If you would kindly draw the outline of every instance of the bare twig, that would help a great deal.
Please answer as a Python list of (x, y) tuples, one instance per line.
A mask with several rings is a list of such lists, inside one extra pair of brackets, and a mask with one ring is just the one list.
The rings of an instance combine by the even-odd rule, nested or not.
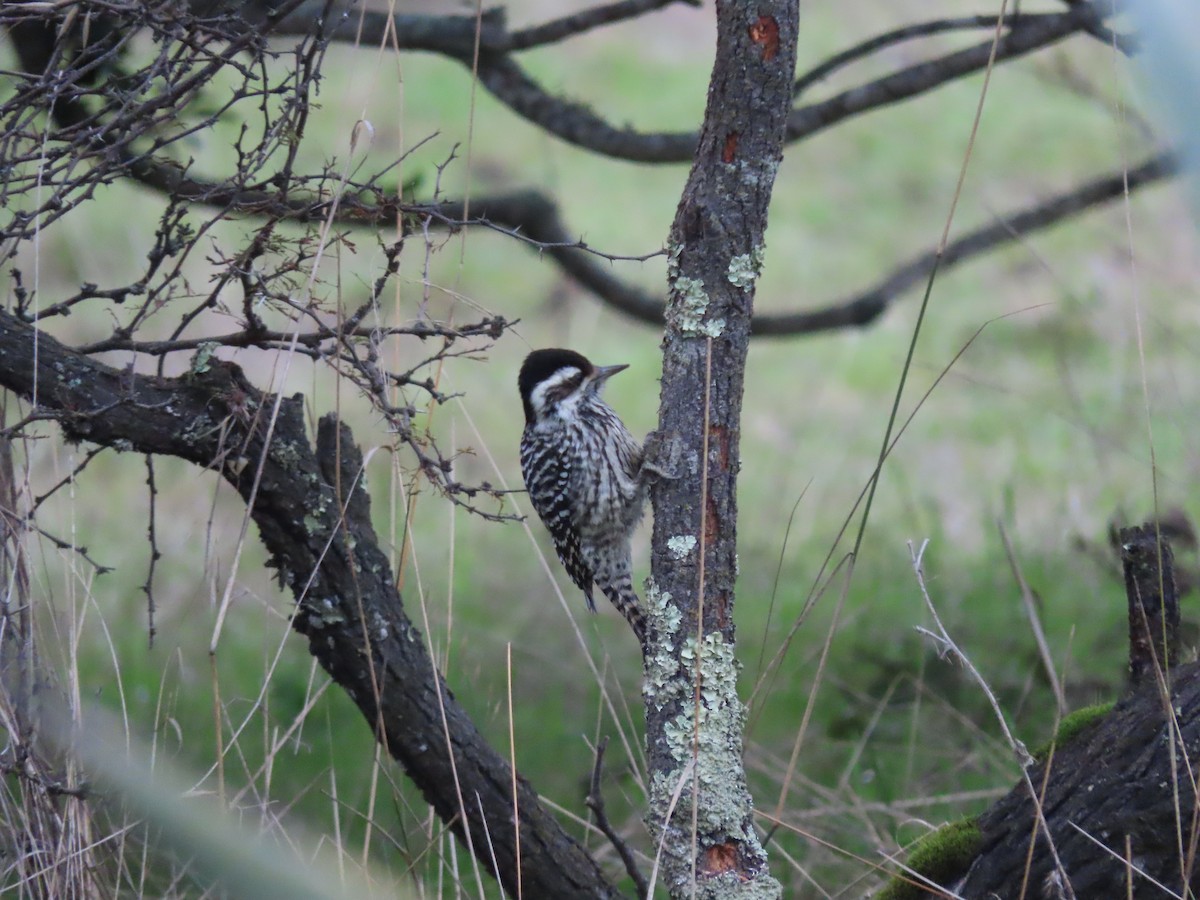
[(30, 505), (28, 513), (31, 517), (42, 504), (64, 487), (75, 481), (78, 477), (96, 457), (109, 448), (97, 447), (89, 450), (82, 459), (69, 474), (65, 476), (43, 493), (37, 496)]
[(1007, 741), (1023, 769), (1035, 761), (1025, 746), (1012, 732), (998, 699), (983, 677), (949, 635), (928, 592), (923, 569), (923, 558), (929, 542), (922, 542), (919, 548), (909, 542), (911, 562), (922, 596), (933, 619), (936, 632), (919, 626), (914, 630), (933, 640), (938, 647), (939, 657), (949, 657), (963, 666), (980, 687), (993, 710)]
[(147, 528), (147, 540), (150, 553), (147, 565), (146, 577), (142, 587), (147, 599), (147, 639), (149, 648), (153, 648), (156, 631), (156, 603), (153, 590), (154, 576), (158, 562), (162, 556), (157, 543), (157, 518), (156, 513), (158, 493), (155, 478), (154, 459), (152, 455), (148, 454), (144, 457), (147, 475), (146, 482), (148, 493)]
[(1021, 766), (1022, 776), (1036, 812), (1038, 828), (1044, 837), (1054, 862), (1054, 870), (1062, 877), (1067, 897), (1074, 900), (1074, 894), (1057, 853), (1039, 798), (1041, 794), (1034, 785), (1029, 774), (1034, 759), (1025, 746), (1012, 732), (998, 700), (982, 675), (949, 635), (928, 592), (923, 569), (923, 557), (929, 541), (924, 541), (918, 549), (909, 541), (911, 561), (921, 594), (934, 621), (936, 632), (919, 626), (915, 630), (933, 640), (938, 647), (939, 656), (949, 656), (963, 666), (978, 685), (991, 706), (1002, 731)]
[(645, 876), (641, 871), (631, 848), (616, 830), (608, 819), (602, 789), (603, 758), (608, 744), (608, 738), (604, 737), (598, 743), (595, 750), (595, 759), (590, 781), (589, 791), (585, 799), (585, 805), (594, 813), (596, 825), (608, 839), (620, 857), (627, 873), (634, 882), (639, 898), (649, 898), (649, 887)]

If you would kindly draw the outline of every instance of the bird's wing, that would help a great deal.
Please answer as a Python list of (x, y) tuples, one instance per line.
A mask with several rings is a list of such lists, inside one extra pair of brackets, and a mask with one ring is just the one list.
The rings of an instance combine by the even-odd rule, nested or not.
[(522, 440), (521, 453), (521, 465), (531, 503), (552, 537), (558, 557), (572, 580), (584, 592), (589, 610), (595, 611), (592, 589), (595, 578), (594, 573), (583, 557), (580, 534), (573, 522), (568, 490), (571, 473), (570, 461), (557, 445)]

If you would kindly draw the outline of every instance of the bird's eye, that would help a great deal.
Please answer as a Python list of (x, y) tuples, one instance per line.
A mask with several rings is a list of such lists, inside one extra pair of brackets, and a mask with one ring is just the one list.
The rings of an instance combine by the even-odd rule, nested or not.
[(551, 399), (555, 402), (560, 402), (566, 399), (581, 388), (583, 375), (577, 371), (569, 377), (561, 381), (551, 392)]
[(579, 389), (583, 381), (583, 374), (580, 369), (573, 367), (565, 367), (556, 371), (537, 384), (533, 391), (530, 398), (533, 408), (544, 411), (549, 411), (566, 400)]

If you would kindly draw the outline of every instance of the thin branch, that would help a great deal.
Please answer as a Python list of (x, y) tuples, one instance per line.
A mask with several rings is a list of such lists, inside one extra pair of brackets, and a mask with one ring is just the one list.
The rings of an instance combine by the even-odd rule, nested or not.
[[(328, 33), (337, 41), (437, 53), (466, 61), (473, 55), (476, 39), (481, 51), (500, 54), (522, 51), (561, 41), (613, 23), (632, 19), (678, 2), (699, 8), (701, 0), (616, 0), (610, 3), (590, 8), (516, 31), (508, 31), (505, 8), (499, 7), (484, 10), (479, 16), (400, 13), (391, 14), (377, 9), (360, 10), (347, 2), (335, 21), (327, 23)], [(310, 4), (306, 4), (278, 23), (273, 32), (280, 35), (305, 36), (311, 31), (315, 16)]]
[[(866, 58), (879, 51), (914, 39), (923, 38), (954, 31), (995, 28), (997, 16), (984, 14), (919, 22), (897, 28), (867, 39), (822, 61), (796, 80), (793, 87), (793, 96), (797, 97), (838, 70)], [(1004, 24), (1009, 27), (1015, 17), (1009, 15)]]
[(47, 540), (58, 549), (74, 552), (91, 566), (97, 575), (103, 575), (113, 571), (113, 567), (104, 565), (91, 558), (86, 546), (80, 546), (71, 541), (60, 538), (31, 522), (27, 521), (27, 525), (35, 532)]
[(452, 339), (481, 336), (495, 339), (511, 324), (502, 317), (486, 317), (478, 322), (456, 327), (444, 325), (430, 320), (415, 320), (405, 325), (384, 327), (359, 326), (343, 332), (335, 327), (321, 326), (311, 331), (298, 334), (270, 329), (253, 327), (237, 332), (171, 340), (139, 340), (122, 337), (112, 337), (77, 347), (78, 352), (89, 354), (116, 351), (130, 351), (155, 356), (177, 352), (198, 350), (208, 345), (235, 348), (279, 349), (295, 342), (298, 348), (319, 349), (326, 343), (350, 339), (374, 339), (402, 335), (424, 338), (441, 337)]
[[(484, 10), (481, 15), (427, 15), (399, 13), (392, 15), (378, 9), (358, 9), (347, 3), (334, 19), (323, 24), (330, 39), (342, 43), (438, 53), (451, 58), (468, 61), (473, 54), (477, 34), (481, 49), (500, 51), (506, 49), (509, 39), (504, 8), (500, 7)], [(305, 37), (312, 32), (316, 20), (310, 5), (306, 4), (280, 19), (271, 32), (279, 36)]]
[[(793, 96), (797, 97), (838, 70), (880, 51), (907, 41), (958, 31), (996, 28), (996, 14), (977, 15), (939, 19), (915, 23), (897, 28), (868, 39), (827, 59), (797, 79), (793, 87)], [(1132, 39), (1124, 35), (1115, 34), (1105, 27), (1103, 31), (1106, 46), (1115, 46), (1127, 54), (1132, 54), (1134, 47)], [(1007, 29), (1033, 21), (1051, 14), (1016, 14), (1005, 17), (1003, 24)]]
[(918, 96), (952, 81), (983, 71), (987, 67), (995, 49), (994, 64), (1019, 58), (1077, 33), (1086, 32), (1103, 23), (1104, 17), (1095, 4), (1089, 2), (1076, 5), (1066, 12), (1035, 17), (1023, 16), (997, 42), (989, 39), (966, 49), (913, 65), (864, 85), (848, 89), (831, 98), (793, 111), (788, 122), (788, 141), (792, 142), (805, 138), (854, 116)]
[(584, 803), (595, 815), (596, 825), (608, 839), (622, 860), (627, 873), (634, 882), (638, 898), (649, 898), (649, 887), (645, 876), (641, 871), (630, 847), (612, 825), (607, 816), (606, 807), (601, 787), (604, 755), (608, 744), (608, 738), (604, 737), (598, 744), (595, 751), (595, 759), (591, 777), (589, 791)]
[(696, 132), (645, 132), (612, 124), (597, 114), (586, 103), (551, 94), (507, 54), (486, 52), (480, 55), (478, 74), (480, 84), (518, 115), (552, 135), (589, 151), (616, 159), (646, 163), (682, 163), (690, 160), (694, 153), (698, 136)]
[(504, 48), (511, 52), (523, 50), (563, 40), (609, 24), (634, 18), (680, 1), (698, 8), (701, 0), (618, 0), (605, 5), (594, 7), (510, 34)]
[[(1171, 153), (1163, 151), (1123, 174), (1119, 172), (1100, 177), (1049, 198), (989, 225), (978, 228), (947, 244), (939, 265), (943, 271), (1008, 243), (1048, 228), (1084, 211), (1123, 197), (1127, 188), (1129, 193), (1178, 173), (1178, 162)], [(923, 282), (937, 259), (937, 250), (928, 250), (900, 265), (875, 285), (822, 308), (798, 313), (756, 316), (753, 323), (752, 335), (778, 337), (819, 332), (868, 325), (885, 312), (902, 293)]]
[[(534, 190), (471, 199), (472, 219), (461, 219), (465, 204), (450, 201), (434, 205), (407, 205), (383, 197), (376, 204), (343, 198), (337, 216), (343, 224), (372, 225), (392, 221), (400, 214), (432, 216), (432, 224), (442, 228), (483, 227), (517, 238), (551, 259), (594, 297), (637, 320), (657, 325), (663, 322), (664, 304), (660, 295), (620, 278), (596, 260), (647, 259), (603, 254), (570, 236), (552, 199)], [(962, 236), (947, 245), (940, 263), (943, 271), (1079, 214), (1178, 173), (1178, 163), (1171, 152), (1160, 152), (1128, 171), (1100, 176)], [(936, 250), (927, 250), (896, 267), (877, 283), (819, 308), (792, 313), (756, 314), (752, 321), (752, 337), (788, 337), (865, 326), (879, 318), (902, 293), (923, 282), (937, 257)], [(196, 200), (243, 213), (279, 215), (304, 222), (318, 219), (325, 202), (293, 195), (284, 200), (266, 191), (237, 191), (232, 185), (203, 183), (188, 179), (182, 189)]]
[(162, 556), (157, 540), (157, 499), (158, 493), (155, 476), (154, 459), (153, 455), (147, 453), (144, 458), (147, 473), (146, 484), (148, 488), (147, 538), (149, 555), (145, 580), (141, 588), (147, 599), (147, 630), (148, 648), (153, 649), (156, 632), (156, 599), (153, 591), (154, 577), (158, 563)]
[(88, 451), (83, 458), (70, 473), (62, 478), (50, 488), (35, 498), (30, 505), (27, 515), (32, 516), (42, 505), (46, 501), (64, 487), (74, 482), (94, 459), (108, 448), (102, 447), (96, 447)]
[[(638, 255), (610, 254), (597, 250), (578, 238), (572, 238), (559, 221), (554, 201), (534, 189), (518, 190), (510, 193), (472, 198), (470, 205), (473, 215), (466, 217), (467, 205), (460, 201), (405, 202), (397, 198), (396, 191), (379, 185), (380, 173), (365, 182), (348, 184), (346, 194), (340, 198), (331, 220), (341, 225), (374, 227), (404, 219), (408, 224), (416, 220), (428, 220), (431, 227), (452, 230), (473, 226), (498, 231), (542, 251), (582, 251), (611, 262), (622, 261), (643, 262), (663, 254), (662, 249)], [(221, 209), (227, 213), (271, 217), (301, 223), (324, 221), (331, 215), (331, 202), (325, 189), (325, 176), (298, 177), (286, 195), (270, 188), (196, 178), (176, 165), (147, 159), (129, 173), (138, 183), (160, 193)]]
[[(377, 13), (347, 19), (330, 34), (333, 40), (400, 47), (441, 53), (476, 71), (481, 84), (517, 114), (559, 138), (599, 154), (631, 161), (654, 163), (686, 162), (692, 158), (698, 137), (695, 132), (644, 132), (611, 124), (583, 103), (553, 94), (527, 74), (510, 54), (512, 36), (506, 32), (502, 15), (490, 11), (480, 19), (478, 64), (475, 68), (475, 17), (391, 17)], [(787, 141), (795, 142), (856, 115), (926, 93), (946, 83), (982, 71), (987, 65), (994, 44), (990, 41), (908, 67), (815, 104), (794, 110), (789, 117)], [(1126, 37), (1110, 33), (1103, 24), (1109, 8), (1081, 1), (1062, 13), (1015, 17), (996, 47), (995, 63), (1018, 58), (1078, 33), (1109, 36), (1107, 43), (1129, 53), (1133, 46)], [(297, 23), (292, 33), (307, 33)]]

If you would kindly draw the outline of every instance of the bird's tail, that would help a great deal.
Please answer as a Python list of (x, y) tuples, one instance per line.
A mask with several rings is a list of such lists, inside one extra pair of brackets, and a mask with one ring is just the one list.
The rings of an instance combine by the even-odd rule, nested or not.
[(629, 624), (640, 644), (644, 646), (646, 635), (646, 617), (641, 607), (639, 599), (633, 588), (630, 572), (626, 569), (600, 585), (604, 593)]

